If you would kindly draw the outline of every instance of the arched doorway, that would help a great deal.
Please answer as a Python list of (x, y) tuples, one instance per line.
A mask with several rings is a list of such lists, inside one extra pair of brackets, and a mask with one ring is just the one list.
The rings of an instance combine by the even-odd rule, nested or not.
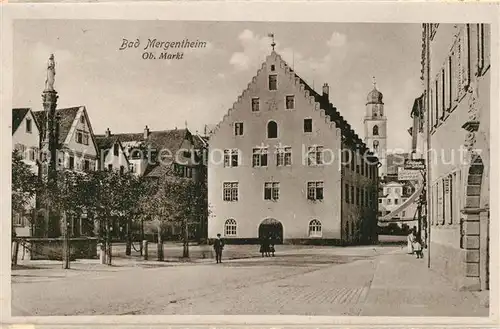
[[(489, 290), (489, 251), (490, 253), (489, 245), (490, 241), (489, 232), (489, 209), (484, 209), (489, 207), (489, 200), (485, 200), (490, 196), (484, 194), (484, 164), (480, 155), (476, 154), (472, 154), (472, 160), (468, 172), (466, 194), (466, 206), (465, 213), (474, 220), (479, 220), (480, 225), (479, 230), (480, 239), (479, 244), (479, 277), (481, 286), (481, 290)], [(472, 236), (478, 232), (473, 232)]]
[(272, 236), (276, 239), (276, 243), (279, 244), (283, 243), (283, 225), (277, 220), (272, 218), (268, 218), (261, 222), (259, 226), (259, 239), (266, 237)]

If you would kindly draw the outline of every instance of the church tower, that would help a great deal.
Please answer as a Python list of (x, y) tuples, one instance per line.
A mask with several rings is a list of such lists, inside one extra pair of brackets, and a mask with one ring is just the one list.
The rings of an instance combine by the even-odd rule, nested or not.
[(365, 132), (365, 143), (374, 154), (378, 157), (380, 162), (382, 165), (379, 169), (379, 176), (384, 177), (387, 172), (386, 154), (387, 148), (387, 119), (384, 112), (383, 94), (377, 90), (375, 79), (373, 80), (373, 90), (367, 94), (366, 112), (364, 120)]

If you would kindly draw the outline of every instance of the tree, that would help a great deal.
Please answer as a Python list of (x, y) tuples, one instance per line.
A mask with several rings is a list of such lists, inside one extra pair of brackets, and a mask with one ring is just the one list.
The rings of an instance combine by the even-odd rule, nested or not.
[[(38, 188), (39, 187), (37, 175), (32, 170), (30, 166), (23, 161), (20, 153), (16, 149), (12, 153), (12, 220), (16, 214), (22, 215), (28, 210), (33, 210), (32, 204)], [(12, 236), (15, 237), (15, 230), (12, 226)], [(29, 222), (33, 223), (33, 216)]]

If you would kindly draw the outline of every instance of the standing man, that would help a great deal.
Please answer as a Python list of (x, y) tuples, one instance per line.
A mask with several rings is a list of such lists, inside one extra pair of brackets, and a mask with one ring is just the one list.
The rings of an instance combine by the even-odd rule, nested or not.
[(216, 255), (216, 261), (217, 263), (221, 263), (222, 262), (221, 260), (222, 252), (224, 245), (224, 243), (221, 238), (221, 233), (217, 234), (217, 237), (214, 242), (214, 248)]

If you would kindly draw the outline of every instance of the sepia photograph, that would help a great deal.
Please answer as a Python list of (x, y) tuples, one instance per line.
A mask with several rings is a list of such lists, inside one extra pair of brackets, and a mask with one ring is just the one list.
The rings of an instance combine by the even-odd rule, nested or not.
[(383, 317), (490, 317), (491, 238), (490, 209), (490, 167), (493, 161), (490, 133), (492, 97), (492, 47), (492, 24), (486, 22), (425, 23), (78, 19), (14, 19), (12, 23), (12, 97), (10, 129), (12, 142), (3, 148), (3, 158), (9, 158), (11, 179), (10, 236), (10, 299), (11, 317), (101, 316), (144, 315), (249, 315)]

